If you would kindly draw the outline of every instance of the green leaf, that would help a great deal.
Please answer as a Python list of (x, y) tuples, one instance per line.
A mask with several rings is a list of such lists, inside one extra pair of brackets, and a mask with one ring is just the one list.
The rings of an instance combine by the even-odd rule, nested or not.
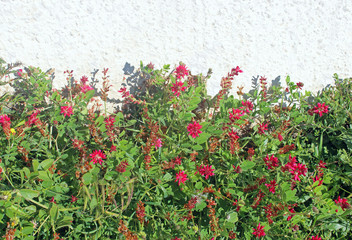
[(244, 161), (241, 165), (241, 169), (244, 171), (248, 170), (254, 167), (255, 166), (255, 162), (251, 161)]
[(297, 191), (297, 189), (293, 189), (295, 190), (290, 190), (286, 191), (286, 202), (292, 201), (295, 202), (297, 201), (297, 197), (295, 195)]
[(82, 178), (84, 184), (87, 185), (91, 183), (92, 181), (92, 174), (89, 172), (88, 172), (84, 174)]
[(26, 199), (31, 199), (35, 198), (39, 196), (39, 191), (37, 191), (29, 189), (23, 189), (19, 191), (20, 195)]
[(227, 219), (228, 222), (234, 223), (238, 221), (238, 214), (235, 212), (234, 212), (230, 214)]
[(40, 169), (41, 168), (44, 170), (48, 170), (52, 165), (54, 161), (53, 159), (48, 159), (46, 160), (45, 160), (40, 163), (38, 168)]
[(163, 178), (165, 181), (168, 181), (172, 179), (172, 177), (170, 173), (166, 173)]
[(194, 150), (199, 151), (203, 149), (204, 148), (200, 145), (194, 145), (193, 148)]
[(53, 204), (50, 210), (51, 223), (53, 227), (56, 220), (57, 220), (58, 214), (58, 206), (55, 204)]
[(199, 137), (198, 136), (195, 140), (196, 143), (201, 144), (205, 143), (209, 138), (211, 135), (211, 134), (203, 132), (203, 133), (200, 134)]

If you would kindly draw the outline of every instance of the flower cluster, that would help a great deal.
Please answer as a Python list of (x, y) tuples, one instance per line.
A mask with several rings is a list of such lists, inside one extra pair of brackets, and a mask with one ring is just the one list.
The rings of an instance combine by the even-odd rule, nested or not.
[(268, 154), (263, 160), (264, 160), (266, 165), (267, 165), (268, 169), (273, 169), (273, 167), (275, 167), (279, 166), (278, 164), (279, 162), (277, 157), (273, 157), (275, 156), (273, 155), (269, 158)]
[(300, 181), (300, 175), (306, 176), (307, 170), (307, 169), (306, 165), (300, 164), (302, 163), (297, 163), (297, 161), (296, 157), (291, 157), (291, 153), (289, 156), (289, 160), (290, 160), (286, 165), (282, 167), (282, 170), (283, 172), (288, 171), (292, 174), (294, 182), (295, 181)]
[(189, 71), (186, 67), (185, 65), (179, 65), (176, 69), (176, 78), (179, 79), (183, 78), (184, 77), (189, 75)]
[(99, 150), (94, 150), (92, 154), (90, 154), (91, 160), (91, 162), (95, 163), (93, 164), (99, 163), (101, 166), (103, 162), (103, 159), (106, 159), (106, 156), (101, 150), (97, 151)]
[(340, 195), (339, 197), (338, 195), (338, 199), (334, 200), (337, 205), (341, 207), (344, 212), (346, 208), (347, 209), (351, 208), (351, 205), (348, 203), (346, 198), (341, 199)]
[(180, 171), (176, 174), (176, 178), (175, 182), (179, 181), (178, 182), (178, 184), (179, 186), (181, 182), (182, 183), (184, 184), (187, 179), (188, 181), (187, 174), (185, 174), (185, 172), (181, 170), (178, 170)]
[(311, 115), (315, 114), (314, 113), (320, 116), (321, 117), (322, 117), (324, 113), (328, 113), (329, 112), (328, 108), (329, 106), (324, 103), (323, 104), (319, 103), (318, 102), (317, 106), (314, 106), (313, 109), (308, 110), (308, 114)]
[(269, 190), (269, 192), (275, 193), (275, 189), (277, 185), (276, 181), (274, 180), (270, 181), (270, 184), (265, 184), (265, 185)]
[(199, 137), (199, 133), (200, 134), (203, 132), (199, 130), (203, 127), (200, 124), (195, 121), (194, 121), (193, 125), (191, 122), (187, 127), (187, 129), (189, 133), (188, 135), (191, 135), (193, 139), (194, 138)]
[(187, 88), (188, 87), (184, 86), (184, 83), (180, 81), (177, 81), (176, 79), (176, 83), (172, 83), (171, 91), (172, 91), (175, 96), (179, 97), (179, 96), (182, 90), (183, 93)]
[(61, 111), (60, 113), (64, 115), (64, 117), (68, 116), (69, 117), (73, 114), (73, 110), (72, 106), (61, 106)]
[(253, 228), (254, 231), (253, 234), (255, 236), (258, 238), (262, 237), (266, 235), (264, 230), (264, 226), (262, 226), (261, 227), (260, 222), (257, 227), (258, 228)]
[(203, 177), (204, 175), (206, 180), (207, 178), (208, 180), (209, 176), (214, 176), (214, 170), (210, 164), (210, 166), (208, 165), (204, 165), (202, 164), (201, 166), (197, 166), (197, 171), (194, 173), (197, 174), (199, 172)]

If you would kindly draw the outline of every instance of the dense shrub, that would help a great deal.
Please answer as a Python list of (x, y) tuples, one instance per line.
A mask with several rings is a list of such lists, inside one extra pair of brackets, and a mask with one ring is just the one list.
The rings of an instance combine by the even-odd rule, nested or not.
[(192, 75), (183, 63), (171, 71), (169, 64), (157, 71), (152, 64), (145, 66), (141, 63), (140, 69), (143, 80), (137, 91), (131, 94), (125, 86), (119, 90), (124, 101), (120, 110), (111, 113), (99, 103), (98, 97), (106, 104), (109, 90), (108, 69), (104, 69), (102, 89), (93, 88), (85, 75), (75, 80), (72, 71), (67, 71), (67, 85), (61, 90), (52, 89), (52, 77), (38, 68), (28, 67), (22, 69), (2, 61), (0, 71), (2, 84), (10, 84), (15, 90), (15, 94), (3, 94), (0, 101), (0, 156), (1, 188), (0, 205), (1, 235), (10, 239), (14, 236), (20, 239), (249, 239), (351, 239), (351, 186), (352, 168), (351, 97), (352, 79), (339, 80), (336, 75), (335, 86), (325, 89), (314, 98), (309, 92), (302, 93), (303, 83), (294, 84), (287, 76), (285, 88), (279, 85), (269, 86), (265, 77), (260, 77), (259, 82), (253, 81), (253, 89), (245, 95), (239, 87), (238, 97), (229, 95), (235, 76), (243, 72), (239, 67), (233, 68), (229, 74), (221, 80), (221, 91), (213, 98), (207, 95), (206, 82), (210, 75)]

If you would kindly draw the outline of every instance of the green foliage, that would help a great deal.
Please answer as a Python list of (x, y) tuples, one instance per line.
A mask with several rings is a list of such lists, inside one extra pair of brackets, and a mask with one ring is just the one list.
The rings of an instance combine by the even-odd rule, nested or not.
[[(335, 75), (335, 84), (313, 97), (309, 92), (300, 92), (302, 85), (293, 83), (287, 76), (286, 87), (268, 86), (265, 78), (260, 79), (249, 93), (239, 93), (237, 98), (229, 94), (233, 78), (241, 72), (235, 67), (221, 83), (221, 91), (213, 98), (207, 95), (206, 82), (210, 75), (191, 75), (182, 63), (173, 71), (168, 64), (158, 71), (150, 64), (145, 67), (141, 61), (140, 76), (143, 82), (138, 91), (131, 93), (125, 88), (120, 88), (124, 100), (121, 110), (110, 112), (101, 109), (95, 99), (99, 95), (97, 89), (89, 88), (85, 78), (75, 81), (72, 71), (67, 71), (67, 85), (61, 90), (53, 90), (51, 73), (32, 67), (19, 70), (19, 64), (7, 64), (0, 58), (0, 79), (2, 85), (10, 84), (16, 93), (0, 96), (0, 187), (0, 214), (1, 236), (22, 239), (149, 239), (227, 239), (237, 235), (237, 239), (252, 239), (259, 223), (267, 234), (261, 239), (309, 239), (313, 236), (319, 236), (323, 239), (351, 239), (352, 156), (351, 79), (340, 80)], [(107, 69), (103, 69), (103, 88), (99, 91), (101, 98), (106, 99), (108, 82)]]

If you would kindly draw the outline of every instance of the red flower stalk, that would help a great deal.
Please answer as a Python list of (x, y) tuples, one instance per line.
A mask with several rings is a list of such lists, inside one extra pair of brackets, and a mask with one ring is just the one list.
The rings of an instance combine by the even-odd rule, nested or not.
[(296, 148), (294, 144), (290, 144), (292, 145), (286, 145), (283, 147), (279, 149), (278, 153), (281, 154), (285, 154), (290, 151), (295, 150)]
[(144, 203), (141, 201), (138, 202), (140, 203), (137, 203), (136, 213), (137, 217), (141, 224), (144, 224), (145, 218), (144, 220), (146, 213), (145, 215), (145, 210)]
[(9, 139), (9, 138), (11, 134), (11, 121), (9, 117), (5, 114), (0, 116), (0, 123), (3, 128), (3, 130), (5, 134), (7, 139)]
[(126, 159), (125, 161), (123, 161), (116, 167), (116, 171), (122, 173), (126, 171), (126, 167), (129, 165)]
[(261, 76), (260, 81), (261, 87), (262, 91), (261, 89), (261, 94), (263, 98), (264, 101), (266, 101), (267, 93), (267, 89), (266, 84), (267, 84), (266, 80), (267, 80), (265, 77)]
[(216, 205), (216, 203), (215, 201), (211, 199), (207, 199), (206, 201), (208, 202), (207, 208), (209, 209), (209, 213), (208, 215), (210, 219), (209, 223), (211, 227), (211, 231), (215, 232), (218, 228), (218, 220), (219, 220), (216, 216), (216, 210), (212, 207)]
[(253, 235), (256, 236), (258, 238), (262, 237), (266, 235), (264, 230), (264, 226), (262, 226), (261, 227), (260, 222), (257, 227), (258, 228), (253, 228), (253, 232), (254, 230)]

